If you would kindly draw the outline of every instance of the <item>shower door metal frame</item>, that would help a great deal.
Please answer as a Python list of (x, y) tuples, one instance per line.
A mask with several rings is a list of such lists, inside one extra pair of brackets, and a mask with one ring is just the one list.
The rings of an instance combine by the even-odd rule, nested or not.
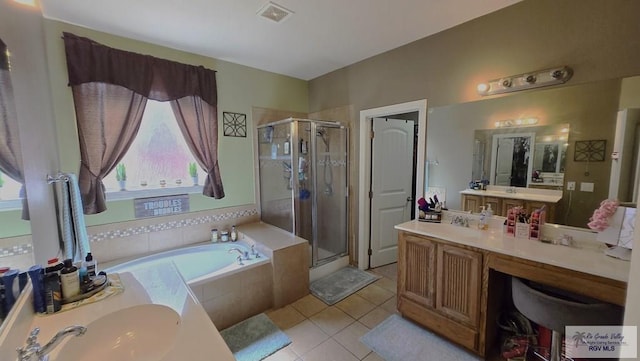
[[(350, 213), (349, 204), (349, 170), (350, 172), (348, 153), (349, 155), (349, 128), (339, 122), (294, 118), (289, 118), (261, 125), (257, 127), (258, 129), (285, 124), (289, 123), (290, 145), (292, 160), (291, 168), (292, 176), (296, 178), (292, 183), (292, 201), (291, 206), (293, 210), (292, 227), (295, 235), (300, 235), (301, 231), (301, 222), (297, 220), (301, 210), (300, 199), (300, 181), (298, 177), (299, 172), (300, 144), (301, 135), (299, 129), (301, 123), (308, 123), (310, 128), (310, 147), (311, 158), (307, 164), (311, 168), (313, 191), (311, 197), (312, 236), (311, 243), (312, 254), (310, 267), (316, 267), (347, 255), (349, 251), (349, 242), (348, 238), (349, 230), (349, 217)], [(344, 235), (345, 251), (326, 258), (321, 260), (318, 259), (318, 200), (317, 159), (318, 161), (317, 148), (317, 130), (318, 126), (341, 129), (345, 132), (344, 138), (345, 168), (345, 185), (344, 208), (345, 206)]]

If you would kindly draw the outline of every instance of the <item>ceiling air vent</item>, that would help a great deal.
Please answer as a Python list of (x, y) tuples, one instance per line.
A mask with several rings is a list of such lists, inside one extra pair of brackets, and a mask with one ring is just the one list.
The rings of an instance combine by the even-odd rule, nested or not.
[(279, 23), (283, 21), (289, 17), (293, 14), (293, 12), (279, 5), (272, 2), (268, 2), (258, 10), (257, 14), (261, 17), (268, 19), (277, 23)]

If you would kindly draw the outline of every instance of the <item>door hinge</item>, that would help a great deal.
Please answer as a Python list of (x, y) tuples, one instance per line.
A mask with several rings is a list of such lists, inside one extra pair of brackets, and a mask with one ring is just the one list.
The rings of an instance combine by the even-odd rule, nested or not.
[(368, 255), (371, 256), (372, 254), (372, 250), (370, 247), (368, 250)]
[(369, 194), (369, 198), (372, 199), (373, 197), (373, 193), (370, 189)]
[(370, 131), (370, 138), (373, 139), (374, 139), (374, 137), (375, 133), (373, 129)]

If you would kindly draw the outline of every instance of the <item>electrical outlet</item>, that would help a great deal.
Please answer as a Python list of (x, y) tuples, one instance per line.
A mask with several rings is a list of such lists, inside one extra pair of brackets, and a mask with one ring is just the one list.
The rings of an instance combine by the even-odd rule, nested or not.
[(570, 181), (568, 182), (567, 183), (567, 190), (575, 190), (576, 184), (576, 182), (574, 181)]

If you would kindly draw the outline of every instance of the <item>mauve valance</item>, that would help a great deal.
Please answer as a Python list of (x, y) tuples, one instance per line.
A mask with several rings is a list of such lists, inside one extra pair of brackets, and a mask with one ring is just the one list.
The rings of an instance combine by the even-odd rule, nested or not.
[(175, 100), (188, 96), (198, 96), (210, 105), (217, 106), (217, 99), (216, 72), (201, 66), (194, 66), (108, 47), (89, 39), (65, 32), (63, 37), (65, 45), (70, 86), (93, 82), (101, 82), (123, 86), (150, 99), (161, 101)]

